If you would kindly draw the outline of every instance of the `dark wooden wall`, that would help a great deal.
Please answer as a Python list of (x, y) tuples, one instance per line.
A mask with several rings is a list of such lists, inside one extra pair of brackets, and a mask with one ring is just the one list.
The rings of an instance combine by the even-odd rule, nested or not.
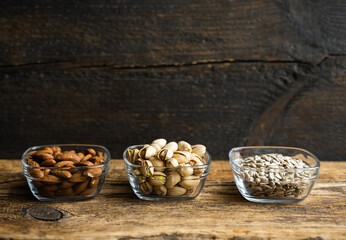
[(205, 0), (187, 1), (183, 0), (165, 1), (30, 1), (2, 0), (0, 7), (0, 158), (18, 158), (26, 148), (35, 145), (59, 143), (93, 143), (103, 145), (110, 149), (114, 158), (120, 158), (123, 151), (128, 145), (148, 142), (158, 137), (206, 144), (214, 159), (226, 159), (228, 151), (233, 147), (247, 145), (280, 145), (301, 147), (310, 150), (323, 160), (346, 160), (346, 1), (285, 1)]

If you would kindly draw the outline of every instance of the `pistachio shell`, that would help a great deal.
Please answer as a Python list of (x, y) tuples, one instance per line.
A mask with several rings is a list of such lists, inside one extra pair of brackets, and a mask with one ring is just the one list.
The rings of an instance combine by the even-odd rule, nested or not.
[(184, 177), (179, 183), (179, 185), (186, 189), (191, 189), (197, 187), (200, 182), (200, 178), (199, 177), (191, 176), (187, 176), (189, 177)]
[(152, 142), (154, 144), (156, 144), (160, 146), (160, 148), (162, 148), (166, 145), (167, 141), (165, 139), (161, 138), (159, 139), (157, 139)]
[(166, 195), (167, 191), (167, 188), (163, 185), (161, 186), (155, 186), (154, 189), (154, 193), (157, 195), (162, 197)]
[(176, 159), (177, 159), (178, 163), (188, 163), (190, 160), (190, 154), (191, 156), (190, 152), (184, 151), (178, 151), (174, 152), (172, 157)]
[(126, 158), (129, 162), (134, 163), (132, 162), (132, 158), (134, 150), (134, 149), (127, 149), (126, 152)]
[(173, 151), (169, 149), (163, 148), (165, 149), (161, 149), (157, 154), (157, 158), (159, 158), (159, 159), (164, 161), (169, 159), (172, 158), (173, 154)]
[(161, 186), (165, 184), (166, 180), (166, 174), (165, 174), (161, 172), (154, 172), (154, 174), (153, 175), (149, 177), (149, 183), (154, 186)]
[(139, 157), (143, 158), (144, 159), (148, 159), (156, 154), (157, 151), (156, 150), (153, 146), (147, 145), (148, 146), (144, 146), (140, 151), (139, 149)]
[(156, 149), (156, 151), (162, 150), (161, 149), (161, 147), (157, 144), (153, 143), (150, 145)]
[(168, 144), (163, 147), (164, 148), (172, 150), (174, 152), (178, 150), (178, 144), (175, 142), (169, 142)]
[(144, 166), (139, 169), (143, 176), (150, 176), (154, 173), (154, 169), (152, 164), (151, 161), (147, 160), (143, 160), (145, 161), (142, 161), (142, 165)]
[(188, 189), (187, 190), (185, 194), (187, 196), (191, 196), (195, 195), (195, 190), (196, 192), (197, 186), (196, 188)]
[(201, 157), (203, 157), (206, 152), (206, 147), (204, 145), (198, 144), (193, 146), (192, 147), (192, 153), (195, 153)]
[(153, 190), (153, 186), (149, 183), (148, 182), (144, 182), (139, 185), (139, 189), (140, 189), (142, 193), (146, 194), (150, 194)]
[(152, 165), (155, 167), (165, 167), (165, 162), (159, 159), (155, 156), (152, 157), (148, 160), (151, 161)]
[(155, 157), (151, 157), (149, 160), (152, 164), (154, 166), (154, 170), (157, 171), (164, 171), (165, 169), (165, 162), (161, 160), (154, 156)]
[(178, 163), (177, 159), (173, 158), (171, 158), (167, 160), (166, 163), (166, 167), (178, 167), (179, 165), (179, 161)]
[(194, 171), (194, 169), (190, 166), (192, 165), (187, 164), (186, 165), (179, 168), (178, 171), (181, 176), (184, 177), (188, 176), (193, 175)]
[[(194, 174), (193, 172), (194, 175), (199, 176), (203, 174), (205, 170), (205, 167), (200, 167), (196, 168), (195, 166), (194, 170)], [(201, 162), (199, 162), (194, 165), (197, 166), (199, 166), (204, 164)]]
[(198, 165), (199, 165), (200, 162), (202, 165), (202, 160), (200, 156), (195, 153), (191, 153), (189, 164), (193, 166)]
[(178, 186), (173, 187), (172, 189), (168, 189), (167, 192), (167, 196), (171, 196), (174, 197), (184, 195), (186, 193), (186, 189)]
[(133, 173), (135, 176), (141, 175), (141, 171), (140, 173), (139, 169), (135, 169), (134, 168)]
[(179, 143), (178, 141), (178, 150), (181, 151), (186, 151), (190, 152), (192, 151), (192, 147), (191, 146), (188, 142), (184, 141), (180, 141)]
[(165, 186), (166, 184), (167, 189), (170, 189), (174, 187), (181, 179), (181, 177), (177, 172), (173, 171), (174, 172), (170, 172), (170, 173), (167, 177), (166, 182)]

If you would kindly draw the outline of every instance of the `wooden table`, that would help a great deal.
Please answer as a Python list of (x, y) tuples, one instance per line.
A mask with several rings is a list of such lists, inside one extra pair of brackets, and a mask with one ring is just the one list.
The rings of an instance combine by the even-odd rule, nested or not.
[[(89, 201), (56, 203), (52, 202), (38, 202), (30, 192), (22, 173), (21, 162), (17, 160), (0, 160), (0, 239), (137, 239), (141, 238), (150, 239), (321, 239), (346, 239), (346, 162), (322, 162), (321, 166), (320, 175), (309, 197), (301, 202), (289, 204), (268, 204), (252, 203), (242, 198), (235, 185), (228, 161), (214, 161), (205, 186), (200, 196), (191, 201), (159, 202), (144, 201), (137, 198), (132, 192), (125, 173), (122, 160), (112, 160), (107, 179), (99, 196)], [(59, 220), (53, 221), (46, 221), (35, 219), (29, 214), (29, 210), (38, 206), (50, 207), (57, 210)]]

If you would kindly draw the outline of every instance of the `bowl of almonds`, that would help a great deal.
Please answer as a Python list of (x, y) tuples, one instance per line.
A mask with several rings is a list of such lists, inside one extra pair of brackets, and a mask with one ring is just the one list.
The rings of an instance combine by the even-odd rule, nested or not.
[(210, 154), (206, 151), (206, 147), (200, 144), (192, 145), (185, 141), (175, 142), (167, 142), (164, 138), (154, 140), (151, 144), (134, 145), (127, 148), (124, 152), (123, 156), (125, 164), (125, 169), (128, 175), (129, 181), (135, 194), (141, 199), (146, 200), (184, 200), (196, 198), (202, 190), (208, 174), (211, 161)]
[(236, 185), (239, 191), (244, 198), (253, 202), (267, 202), (271, 203), (280, 202), (297, 202), (303, 200), (309, 195), (318, 176), (320, 164), (319, 159), (313, 154), (306, 150), (298, 148), (290, 147), (262, 146), (256, 146), (252, 147), (243, 147), (233, 148), (229, 153), (230, 163), (233, 173)]
[(22, 158), (23, 171), (28, 183), (30, 190), (37, 199), (43, 201), (71, 201), (91, 199), (98, 195), (102, 187), (106, 175), (108, 171), (110, 159), (110, 153), (105, 147), (96, 145), (70, 144), (62, 144), (58, 145), (53, 145), (37, 146), (29, 148), (23, 153)]

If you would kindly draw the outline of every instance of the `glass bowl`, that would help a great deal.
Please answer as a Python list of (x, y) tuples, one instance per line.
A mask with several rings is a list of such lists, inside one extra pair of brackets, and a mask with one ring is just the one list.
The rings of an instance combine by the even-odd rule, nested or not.
[(193, 166), (180, 166), (176, 167), (154, 166), (146, 166), (133, 164), (126, 158), (126, 152), (130, 149), (141, 149), (145, 145), (134, 145), (127, 148), (123, 153), (123, 157), (125, 164), (125, 169), (128, 175), (130, 184), (136, 196), (143, 200), (154, 200), (158, 201), (165, 200), (187, 200), (196, 198), (200, 193), (205, 183), (208, 174), (211, 161), (211, 157), (207, 150), (202, 159), (203, 165)]
[[(28, 149), (23, 153), (22, 158), (23, 171), (31, 191), (36, 198), (41, 201), (73, 201), (90, 199), (96, 197), (100, 191), (104, 182), (107, 173), (109, 168), (110, 157), (110, 153), (105, 147), (96, 145), (72, 144), (59, 144), (55, 145), (51, 145), (35, 146)], [(59, 153), (59, 147), (61, 150)]]
[[(241, 147), (233, 148), (229, 153), (230, 165), (233, 172), (236, 185), (239, 191), (244, 198), (253, 202), (270, 202), (268, 203), (297, 202), (303, 200), (309, 195), (318, 176), (320, 164), (319, 159), (313, 154), (304, 149), (289, 147), (265, 146), (252, 146), (248, 147)], [(284, 158), (275, 154), (281, 154), (290, 158)], [(291, 157), (298, 160), (292, 161)]]

